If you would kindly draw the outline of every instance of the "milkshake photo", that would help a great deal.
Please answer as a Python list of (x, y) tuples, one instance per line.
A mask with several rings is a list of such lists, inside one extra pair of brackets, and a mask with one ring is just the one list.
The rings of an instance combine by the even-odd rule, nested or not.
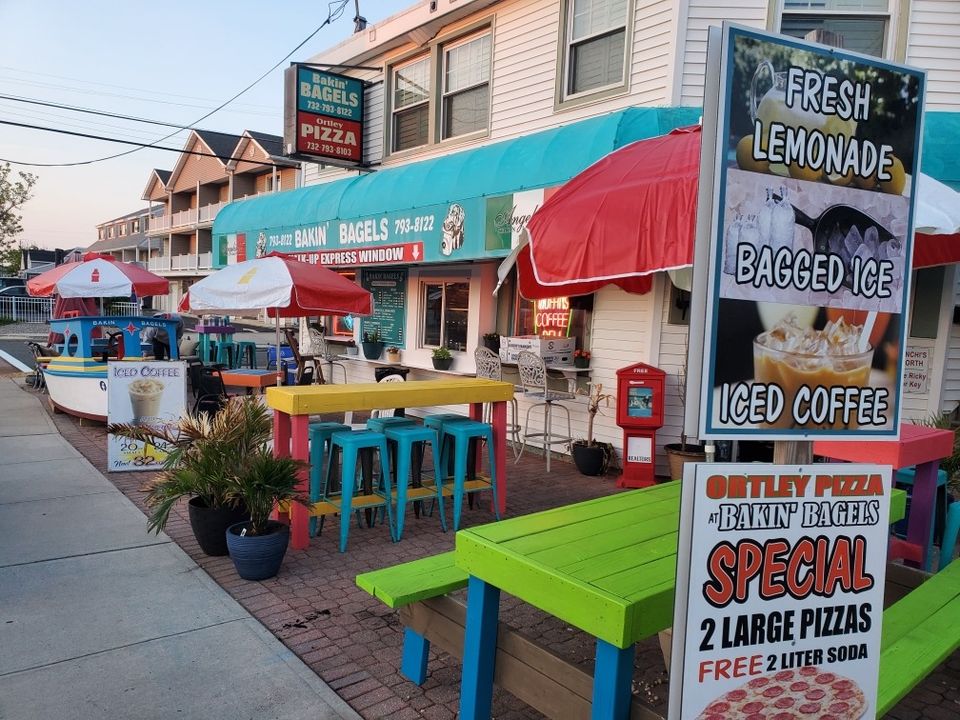
[(132, 424), (148, 424), (156, 420), (160, 414), (164, 384), (157, 379), (138, 379), (129, 384), (128, 389), (129, 397), (132, 410)]

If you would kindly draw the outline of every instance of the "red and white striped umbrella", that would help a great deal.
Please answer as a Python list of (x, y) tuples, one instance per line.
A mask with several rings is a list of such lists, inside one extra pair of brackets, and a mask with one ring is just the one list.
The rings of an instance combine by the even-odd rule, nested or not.
[(167, 280), (136, 265), (119, 261), (109, 256), (95, 253), (87, 253), (82, 261), (62, 264), (29, 280), (26, 284), (28, 293), (32, 296), (44, 297), (56, 294), (64, 298), (94, 298), (162, 295), (168, 293), (169, 285)]

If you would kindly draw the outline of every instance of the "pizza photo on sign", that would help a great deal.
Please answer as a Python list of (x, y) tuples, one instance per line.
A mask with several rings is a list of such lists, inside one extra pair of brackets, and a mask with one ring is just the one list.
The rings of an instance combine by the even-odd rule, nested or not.
[(742, 687), (730, 691), (713, 702), (698, 716), (699, 720), (860, 720), (867, 706), (864, 694), (856, 682), (846, 677), (811, 666), (807, 666), (794, 670), (785, 670), (756, 677), (744, 683)]

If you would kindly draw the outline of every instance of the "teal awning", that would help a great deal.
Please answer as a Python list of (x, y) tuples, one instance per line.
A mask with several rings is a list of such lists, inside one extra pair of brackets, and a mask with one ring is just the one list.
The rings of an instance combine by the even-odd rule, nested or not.
[[(560, 185), (613, 150), (640, 139), (662, 135), (679, 126), (697, 123), (700, 108), (632, 108), (501, 142), (294, 191), (282, 192), (228, 204), (216, 217), (213, 230), (216, 256), (226, 263), (227, 235), (244, 234), (240, 252), (252, 257), (258, 238), (263, 249), (297, 253), (344, 252), (387, 246), (423, 244), (415, 249), (396, 250), (387, 260), (455, 260), (505, 256), (510, 250), (509, 238), (497, 240), (495, 223), (512, 202), (506, 197), (529, 190)], [(368, 262), (351, 262), (349, 257), (331, 255), (319, 260), (322, 264), (345, 265)], [(448, 236), (459, 221), (461, 233), (444, 240), (445, 223)], [(500, 203), (483, 203), (488, 198), (500, 198)]]

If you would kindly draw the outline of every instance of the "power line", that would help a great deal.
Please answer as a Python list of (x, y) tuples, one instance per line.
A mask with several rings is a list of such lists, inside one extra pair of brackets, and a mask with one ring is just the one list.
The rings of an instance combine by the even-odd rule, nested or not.
[(55, 103), (26, 97), (0, 94), (0, 100), (5, 100), (77, 112), (130, 121), (186, 130), (193, 127), (144, 118), (77, 106)]
[[(223, 156), (215, 154), (156, 145), (160, 140), (149, 143), (138, 142), (129, 140), (41, 126), (0, 119), (0, 125), (5, 125), (48, 132), (109, 142), (137, 146), (137, 150), (147, 148), (203, 157), (213, 157), (225, 162), (230, 160), (231, 156)], [(261, 161), (247, 161), (259, 165), (270, 167), (285, 168), (293, 166)], [(15, 164), (27, 164), (0, 158), (0, 162)], [(113, 157), (115, 157), (129, 153), (122, 153)]]
[[(251, 89), (285, 62), (316, 35), (325, 26), (342, 15), (344, 8), (349, 0), (335, 0), (328, 5), (328, 15), (327, 19), (277, 63), (251, 83), (226, 101), (185, 127), (191, 128), (221, 110)], [(73, 167), (92, 164), (132, 154), (146, 148), (171, 149), (158, 147), (157, 144), (170, 138), (179, 133), (180, 129), (149, 144), (139, 146), (133, 149), (112, 155), (88, 160), (65, 163), (36, 163), (8, 160), (11, 164), (35, 167)], [(111, 141), (111, 138), (96, 138)], [(47, 128), (35, 128), (46, 130), (54, 130)]]

